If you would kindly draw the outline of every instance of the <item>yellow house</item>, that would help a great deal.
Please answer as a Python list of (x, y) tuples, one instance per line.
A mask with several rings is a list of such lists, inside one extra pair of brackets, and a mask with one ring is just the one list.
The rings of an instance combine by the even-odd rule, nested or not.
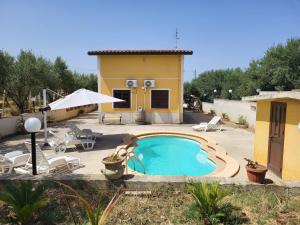
[(294, 90), (296, 91), (272, 92), (260, 92), (260, 95), (254, 96), (244, 97), (243, 100), (250, 101), (256, 101), (257, 103), (256, 125), (255, 132), (254, 159), (265, 166), (284, 180), (300, 180), (300, 91)]
[(98, 90), (100, 93), (116, 97), (125, 100), (124, 102), (109, 104), (103, 104), (99, 107), (100, 117), (106, 113), (122, 114), (122, 123), (134, 123), (137, 110), (142, 108), (145, 112), (146, 122), (153, 123), (181, 123), (183, 118), (183, 106), (184, 59), (184, 55), (192, 55), (193, 51), (181, 50), (177, 49), (175, 50), (111, 50), (89, 51), (87, 55), (93, 55), (97, 56), (98, 70)]

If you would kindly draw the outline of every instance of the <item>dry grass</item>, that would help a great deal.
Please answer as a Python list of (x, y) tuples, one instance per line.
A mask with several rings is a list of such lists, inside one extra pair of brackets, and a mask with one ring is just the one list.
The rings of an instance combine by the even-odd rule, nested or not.
[[(195, 224), (203, 224), (201, 219), (191, 216), (193, 213), (193, 199), (189, 194), (184, 191), (177, 191), (170, 187), (167, 187), (141, 195), (123, 195), (107, 219), (106, 224), (111, 225), (137, 225), (160, 224), (184, 224), (188, 225)], [(264, 224), (268, 225), (275, 224), (300, 225), (300, 193), (295, 193), (288, 190), (278, 191), (273, 191), (268, 188), (240, 187), (222, 187), (229, 189), (233, 193), (224, 200), (232, 206), (231, 213), (227, 215), (227, 220), (223, 224), (256, 224), (260, 225)], [(52, 201), (45, 209), (41, 210), (34, 224), (85, 224), (86, 219), (84, 210), (77, 201), (71, 200), (66, 201), (65, 199), (56, 197), (62, 192), (58, 189), (52, 188), (47, 191), (48, 196)], [(110, 191), (102, 191), (100, 192), (90, 188), (84, 188), (79, 192), (89, 199), (92, 204), (96, 205), (99, 200), (103, 203), (103, 207), (107, 204), (114, 193)], [(8, 207), (0, 204), (0, 224), (13, 224), (13, 219)], [(71, 212), (70, 214), (68, 205), (70, 206)]]

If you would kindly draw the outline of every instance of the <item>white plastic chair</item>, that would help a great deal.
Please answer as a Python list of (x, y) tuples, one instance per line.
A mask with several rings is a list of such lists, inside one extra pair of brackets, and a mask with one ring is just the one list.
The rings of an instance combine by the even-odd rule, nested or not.
[(199, 131), (203, 131), (207, 132), (205, 131), (212, 129), (216, 129), (220, 131), (223, 129), (223, 126), (219, 124), (219, 123), (221, 119), (221, 117), (219, 116), (214, 116), (208, 123), (204, 122), (203, 122), (198, 125), (196, 125), (192, 127), (195, 130)]

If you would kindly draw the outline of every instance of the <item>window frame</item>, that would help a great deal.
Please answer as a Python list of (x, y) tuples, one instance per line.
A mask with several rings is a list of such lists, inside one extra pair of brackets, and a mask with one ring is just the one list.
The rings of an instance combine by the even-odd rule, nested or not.
[[(156, 88), (150, 90), (150, 109), (154, 109), (163, 110), (170, 109), (170, 102), (171, 98), (170, 100), (171, 96), (171, 90), (166, 88), (165, 89), (161, 88), (155, 89)], [(168, 91), (168, 107), (166, 108), (153, 108), (152, 105), (152, 91)]]
[(127, 108), (123, 108), (115, 107), (113, 101), (112, 104), (112, 108), (115, 109), (126, 109), (124, 110), (129, 109), (133, 108), (132, 107), (132, 93), (130, 88), (113, 88), (112, 91), (112, 97), (114, 97), (114, 91), (119, 91), (128, 90), (130, 93), (130, 106)]

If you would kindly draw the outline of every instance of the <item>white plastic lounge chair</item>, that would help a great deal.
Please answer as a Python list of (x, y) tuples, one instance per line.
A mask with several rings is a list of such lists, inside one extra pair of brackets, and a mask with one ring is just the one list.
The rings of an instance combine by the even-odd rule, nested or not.
[(50, 140), (49, 143), (49, 144), (53, 150), (57, 153), (64, 153), (68, 147), (69, 148), (76, 149), (76, 146), (81, 144), (80, 140), (78, 139), (73, 135), (67, 134), (62, 138), (52, 131), (49, 131), (49, 133), (53, 135), (55, 138), (54, 140)]
[(80, 138), (87, 139), (96, 139), (96, 137), (95, 133), (93, 133), (91, 129), (82, 129), (82, 130), (77, 127), (77, 126), (72, 124), (68, 127), (72, 130), (71, 131), (70, 133), (74, 135), (77, 138), (82, 139)]
[(65, 134), (65, 138), (64, 142), (68, 144), (66, 145), (76, 145), (74, 146), (80, 145), (82, 146), (84, 150), (89, 150), (93, 149), (96, 142), (96, 136), (91, 136), (88, 138), (82, 139), (78, 139), (75, 135), (71, 134)]
[(196, 125), (192, 127), (194, 130), (201, 131), (205, 131), (205, 132), (210, 129), (218, 129), (220, 131), (222, 130), (223, 126), (219, 124), (218, 124), (221, 119), (221, 117), (219, 116), (215, 116), (208, 122), (209, 123), (203, 122), (198, 125)]
[(58, 141), (49, 142), (50, 145), (55, 152), (66, 152), (64, 151), (68, 148), (75, 148), (79, 145), (81, 145), (82, 146), (84, 150), (88, 150), (93, 149), (96, 142), (96, 137), (95, 135), (91, 135), (84, 139), (83, 138), (79, 139), (72, 133), (65, 134), (64, 138), (63, 139), (58, 136), (57, 134), (52, 131), (48, 131), (56, 137)]
[(0, 173), (11, 173), (13, 168), (16, 167), (22, 166), (26, 164), (30, 156), (30, 154), (26, 153), (24, 155), (22, 151), (13, 151), (8, 153), (7, 153), (4, 155), (0, 155), (0, 164), (1, 168), (0, 169)]
[[(43, 173), (50, 173), (55, 170), (62, 167), (66, 168), (70, 171), (72, 171), (80, 167), (80, 160), (79, 158), (67, 155), (57, 155), (45, 156), (44, 154), (38, 145), (36, 145), (36, 154), (37, 170), (38, 174)], [(16, 168), (14, 169), (16, 173), (20, 173), (25, 174), (31, 173), (32, 164), (31, 161), (31, 156), (28, 161), (24, 167), (22, 168)], [(31, 143), (25, 141), (25, 145), (30, 152), (31, 152)]]

